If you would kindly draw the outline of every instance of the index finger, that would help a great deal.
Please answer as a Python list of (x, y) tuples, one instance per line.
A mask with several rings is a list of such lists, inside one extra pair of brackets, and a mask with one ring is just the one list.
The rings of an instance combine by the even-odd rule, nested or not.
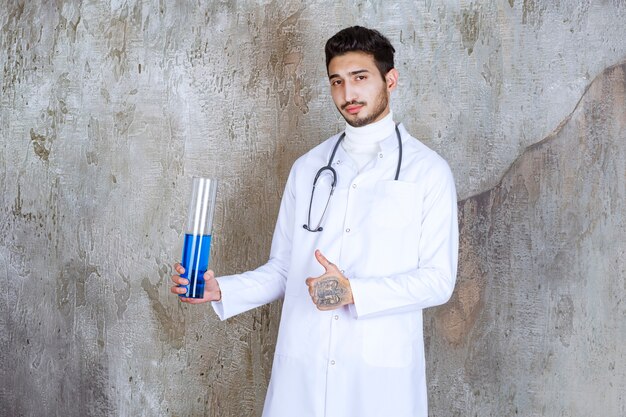
[(179, 274), (183, 274), (185, 272), (185, 268), (179, 263), (175, 263), (177, 264), (174, 264), (174, 270)]
[(180, 285), (186, 285), (188, 284), (188, 280), (185, 278), (183, 278), (179, 275), (171, 275), (170, 278), (173, 283)]

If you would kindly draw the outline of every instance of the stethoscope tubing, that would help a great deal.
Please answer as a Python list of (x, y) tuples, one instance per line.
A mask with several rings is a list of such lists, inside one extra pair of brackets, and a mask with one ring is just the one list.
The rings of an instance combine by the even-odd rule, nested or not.
[[(335, 144), (332, 152), (327, 164), (318, 170), (314, 178), (310, 201), (308, 215), (308, 223), (303, 225), (303, 228), (311, 232), (319, 232), (323, 230), (321, 224), (337, 184), (337, 171), (331, 166), (333, 162), (336, 153), (341, 142), (345, 136), (345, 132), (343, 132)], [(333, 179), (331, 186), (331, 190), (323, 212), (318, 224), (314, 229), (310, 228), (311, 220), (311, 212), (313, 199), (316, 186), (319, 177), (326, 169), (331, 172)], [(396, 124), (395, 128), (398, 144), (399, 153), (397, 166), (394, 180), (398, 180), (401, 168), (402, 160), (402, 140), (398, 125)]]

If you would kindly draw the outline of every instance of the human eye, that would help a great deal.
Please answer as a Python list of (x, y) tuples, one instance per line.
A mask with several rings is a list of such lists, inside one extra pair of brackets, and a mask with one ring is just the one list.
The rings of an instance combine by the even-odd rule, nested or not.
[(337, 86), (341, 84), (341, 80), (337, 79), (333, 79), (332, 81), (331, 79), (331, 86)]

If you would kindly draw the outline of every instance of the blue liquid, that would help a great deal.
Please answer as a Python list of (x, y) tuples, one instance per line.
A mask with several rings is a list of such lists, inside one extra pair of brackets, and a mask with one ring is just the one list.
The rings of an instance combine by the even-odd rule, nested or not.
[(189, 279), (189, 285), (179, 285), (187, 290), (185, 294), (179, 294), (183, 297), (194, 298), (203, 298), (204, 294), (204, 285), (205, 287), (204, 274), (208, 268), (210, 251), (211, 235), (196, 235), (186, 234), (185, 237), (182, 255), (182, 265), (185, 269), (185, 273), (180, 276), (187, 279)]

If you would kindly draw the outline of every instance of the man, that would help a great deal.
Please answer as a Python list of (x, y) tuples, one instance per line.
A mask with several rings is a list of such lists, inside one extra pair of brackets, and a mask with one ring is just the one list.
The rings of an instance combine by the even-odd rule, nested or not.
[[(180, 299), (190, 303), (212, 301), (216, 313), (224, 319), (281, 298), (284, 302), (271, 379), (267, 394), (263, 417), (427, 417), (427, 397), (422, 322), (422, 309), (446, 302), (452, 294), (456, 275), (458, 236), (455, 189), (451, 173), (445, 161), (409, 134), (402, 125), (395, 125), (389, 103), (391, 92), (397, 87), (398, 73), (393, 64), (394, 47), (377, 31), (356, 26), (339, 31), (326, 44), (326, 63), (333, 101), (347, 123), (345, 133), (333, 136), (298, 159), (292, 167), (283, 196), (268, 263), (253, 271), (215, 279), (212, 270), (206, 273), (205, 299)], [(186, 280), (174, 274), (172, 292), (181, 295)], [(185, 272), (178, 263), (176, 273)]]

